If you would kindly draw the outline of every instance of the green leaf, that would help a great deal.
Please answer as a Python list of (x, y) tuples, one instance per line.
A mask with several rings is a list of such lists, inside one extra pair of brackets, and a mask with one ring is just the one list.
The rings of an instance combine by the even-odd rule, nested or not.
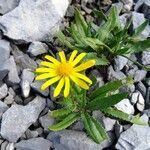
[(110, 107), (110, 108), (105, 109), (107, 110), (103, 110), (103, 114), (104, 113), (109, 116), (111, 117), (115, 117), (115, 118), (129, 122), (140, 125), (147, 125), (147, 123), (143, 122), (139, 117), (139, 115), (135, 116), (131, 115), (128, 114), (118, 110), (115, 108)]
[(108, 19), (106, 15), (105, 15), (101, 9), (99, 10), (94, 9), (96, 10), (93, 11), (96, 16), (101, 18), (106, 21), (108, 21)]
[(67, 109), (63, 108), (62, 109), (58, 109), (50, 112), (49, 115), (55, 118), (65, 116), (63, 115), (67, 115), (72, 112), (70, 111), (72, 110), (70, 110), (66, 108)]
[(136, 28), (133, 35), (134, 37), (140, 35), (142, 33), (149, 23), (149, 21), (147, 20), (145, 21), (141, 24), (141, 25)]
[(90, 60), (94, 59), (96, 61), (96, 65), (108, 65), (109, 63), (109, 62), (105, 56), (103, 55), (102, 54), (100, 58), (99, 56), (98, 58), (97, 53), (91, 52), (92, 53), (87, 53), (85, 60)]
[(92, 92), (90, 96), (89, 97), (91, 100), (97, 97), (103, 95), (101, 94), (106, 94), (106, 93), (114, 91), (120, 88), (123, 84), (123, 80), (118, 80), (110, 82), (99, 88)]
[(89, 103), (88, 102), (87, 108), (91, 110), (103, 110), (116, 104), (122, 100), (123, 99), (127, 97), (129, 95), (126, 93), (120, 93), (122, 94), (117, 94), (106, 97), (100, 97), (102, 96), (97, 97)]
[(93, 118), (87, 113), (83, 113), (81, 116), (86, 130), (87, 132), (90, 136), (96, 143), (100, 143), (105, 140), (108, 139), (108, 136), (106, 132), (100, 123)]
[(131, 53), (135, 53), (140, 52), (146, 50), (150, 50), (150, 39), (146, 39), (148, 40), (139, 41), (132, 43), (131, 47), (128, 51)]
[[(85, 20), (84, 18), (78, 9), (76, 7), (75, 12), (75, 18), (76, 24), (78, 27), (79, 31), (81, 31), (83, 35), (84, 34), (88, 33), (87, 32), (88, 25)], [(84, 33), (82, 32), (84, 31)]]
[(75, 48), (71, 43), (69, 40), (69, 37), (66, 37), (61, 31), (57, 33), (56, 36), (62, 44), (66, 46), (71, 49), (75, 49)]
[(68, 127), (80, 118), (79, 114), (77, 113), (72, 113), (70, 114), (60, 122), (49, 127), (49, 130), (56, 131), (62, 130)]

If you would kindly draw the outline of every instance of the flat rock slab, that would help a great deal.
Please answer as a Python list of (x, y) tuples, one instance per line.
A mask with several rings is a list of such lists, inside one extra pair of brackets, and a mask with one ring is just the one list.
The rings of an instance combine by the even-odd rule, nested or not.
[(70, 1), (66, 0), (21, 0), (19, 4), (16, 8), (4, 15), (0, 18), (0, 28), (6, 36), (17, 41), (19, 43), (23, 43), (37, 41), (49, 41), (58, 30), (59, 28), (60, 23), (66, 11)]
[(28, 128), (31, 124), (35, 123), (38, 118), (38, 117), (41, 112), (45, 107), (46, 103), (46, 101), (44, 98), (37, 96), (36, 98), (25, 106), (17, 105), (18, 104), (13, 105), (4, 113), (2, 117), (1, 130), (1, 136), (5, 139), (6, 139), (10, 142), (17, 142), (17, 141)]

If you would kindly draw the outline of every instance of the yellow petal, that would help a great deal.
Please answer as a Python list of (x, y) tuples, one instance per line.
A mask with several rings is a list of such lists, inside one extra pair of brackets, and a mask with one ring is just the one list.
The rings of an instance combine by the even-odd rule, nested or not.
[(96, 61), (95, 63), (95, 60), (90, 60), (88, 61), (84, 63), (83, 63), (75, 68), (74, 67), (74, 71), (78, 72), (81, 71), (86, 70), (86, 69), (91, 67), (95, 65)]
[(92, 81), (86, 76), (80, 73), (74, 73), (73, 75), (77, 76), (76, 77), (81, 79), (89, 83), (90, 84), (92, 84)]
[(76, 57), (72, 63), (72, 66), (74, 66), (80, 62), (86, 55), (86, 53), (82, 53), (80, 54)]
[(60, 63), (60, 62), (51, 56), (50, 55), (46, 55), (45, 58), (50, 61), (57, 65), (61, 64)]
[(52, 63), (46, 61), (43, 61), (39, 64), (42, 66), (49, 67), (50, 68), (54, 68), (52, 69), (56, 68), (56, 65)]
[(54, 91), (54, 95), (52, 96), (57, 97), (59, 95), (64, 85), (64, 77), (62, 77), (57, 86), (55, 90)]
[(64, 52), (65, 51), (61, 51), (60, 53), (59, 51), (59, 57), (60, 55), (61, 62), (66, 62), (66, 58)]
[(57, 75), (56, 72), (50, 72), (52, 73), (47, 73), (41, 74), (37, 76), (36, 76), (35, 80), (41, 80), (53, 77)]
[(70, 81), (69, 77), (65, 77), (65, 86), (64, 93), (64, 97), (67, 97), (69, 95), (70, 89)]
[(51, 85), (58, 81), (61, 77), (59, 76), (57, 76), (55, 77), (51, 79), (50, 79), (44, 83), (41, 87), (41, 90), (44, 90)]
[(48, 73), (56, 70), (48, 68), (38, 68), (34, 71), (37, 73), (46, 73), (47, 72)]
[(87, 89), (85, 90), (89, 89), (89, 86), (83, 81), (78, 78), (74, 77), (76, 76), (71, 75), (70, 77), (72, 81), (76, 83), (76, 84), (84, 89)]
[(70, 62), (72, 62), (76, 56), (78, 52), (77, 50), (74, 50), (71, 55), (69, 61)]

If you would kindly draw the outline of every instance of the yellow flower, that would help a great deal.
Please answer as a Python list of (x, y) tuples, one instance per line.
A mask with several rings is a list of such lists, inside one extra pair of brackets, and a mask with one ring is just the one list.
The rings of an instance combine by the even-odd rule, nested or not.
[(66, 97), (69, 95), (70, 89), (70, 80), (71, 80), (76, 84), (82, 88), (85, 89), (89, 89), (89, 85), (87, 84), (92, 84), (92, 81), (87, 77), (83, 74), (79, 72), (81, 72), (86, 69), (92, 67), (94, 64), (95, 66), (95, 60), (90, 60), (79, 65), (78, 65), (82, 59), (86, 56), (86, 53), (82, 53), (77, 56), (77, 50), (74, 50), (71, 55), (68, 61), (66, 58), (64, 52), (64, 51), (59, 52), (60, 61), (57, 60), (51, 56), (47, 55), (44, 57), (49, 61), (42, 61), (40, 64), (40, 66), (44, 66), (39, 68), (38, 68), (34, 71), (40, 75), (37, 75), (36, 80), (38, 80), (49, 79), (41, 86), (41, 90), (44, 90), (54, 83), (58, 82), (58, 83), (54, 91), (54, 97), (58, 96), (60, 93), (63, 87), (64, 87), (64, 97)]

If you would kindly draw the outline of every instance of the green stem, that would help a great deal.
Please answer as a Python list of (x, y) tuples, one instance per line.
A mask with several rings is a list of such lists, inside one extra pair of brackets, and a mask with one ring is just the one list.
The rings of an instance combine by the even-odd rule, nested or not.
[(150, 71), (150, 67), (147, 67), (143, 65), (136, 61), (134, 61), (126, 56), (124, 55), (120, 55), (126, 58), (135, 64), (144, 69), (148, 71)]

